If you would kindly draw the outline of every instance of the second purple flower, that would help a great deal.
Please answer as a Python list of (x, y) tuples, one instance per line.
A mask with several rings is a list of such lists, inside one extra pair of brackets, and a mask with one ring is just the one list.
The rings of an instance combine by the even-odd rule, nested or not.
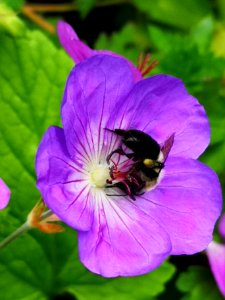
[[(158, 75), (136, 82), (126, 60), (108, 55), (95, 55), (76, 65), (70, 73), (65, 90), (61, 110), (63, 128), (51, 126), (46, 132), (38, 149), (36, 160), (37, 185), (47, 206), (64, 222), (78, 231), (80, 259), (87, 268), (94, 272), (107, 277), (139, 275), (151, 271), (162, 263), (170, 254), (192, 254), (205, 249), (212, 239), (213, 228), (221, 210), (221, 190), (217, 176), (210, 168), (196, 160), (209, 144), (209, 123), (203, 108), (196, 99), (188, 94), (181, 80), (167, 75)], [(144, 149), (136, 148), (135, 142)]]

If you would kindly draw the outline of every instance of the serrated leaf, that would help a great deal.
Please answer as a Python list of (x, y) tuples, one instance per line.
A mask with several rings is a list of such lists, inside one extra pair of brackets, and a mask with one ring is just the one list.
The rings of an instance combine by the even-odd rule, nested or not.
[[(12, 198), (8, 209), (0, 214), (0, 239), (14, 230), (25, 220), (28, 213), (37, 201), (40, 195), (35, 187), (34, 160), (37, 146), (44, 132), (49, 125), (56, 125), (60, 123), (59, 113), (62, 94), (67, 75), (72, 67), (72, 62), (63, 51), (59, 50), (39, 31), (25, 31), (24, 35), (16, 38), (3, 33), (0, 34), (0, 155), (0, 173), (12, 191)], [(167, 262), (153, 272), (144, 276), (131, 278), (106, 279), (91, 273), (83, 267), (78, 258), (75, 232), (67, 227), (66, 233), (54, 235), (46, 235), (36, 230), (31, 231), (0, 251), (0, 283), (1, 299), (8, 300), (45, 300), (54, 299), (58, 295), (69, 292), (80, 300), (99, 300), (107, 295), (107, 299), (114, 299), (115, 295), (119, 299), (130, 299), (135, 295), (136, 299), (150, 299), (163, 291), (165, 283), (171, 278), (174, 272), (174, 267)]]
[(191, 266), (188, 270), (180, 275), (177, 281), (177, 287), (181, 292), (185, 293), (181, 300), (197, 300), (201, 299), (208, 300), (222, 300), (223, 298), (218, 289), (210, 271), (210, 270), (204, 267), (196, 266)]
[[(59, 124), (59, 108), (66, 77), (72, 65), (72, 63), (62, 51), (58, 51), (50, 41), (38, 31), (31, 32), (27, 31), (23, 37), (17, 38), (10, 37), (6, 34), (0, 34), (0, 83), (1, 87), (0, 94), (0, 154), (1, 158), (0, 167), (0, 171), (5, 180), (13, 191), (12, 198), (12, 206), (13, 212), (18, 214), (23, 219), (39, 196), (35, 188), (34, 160), (36, 149), (41, 137), (48, 126), (55, 124)], [(24, 200), (24, 197), (29, 200)]]

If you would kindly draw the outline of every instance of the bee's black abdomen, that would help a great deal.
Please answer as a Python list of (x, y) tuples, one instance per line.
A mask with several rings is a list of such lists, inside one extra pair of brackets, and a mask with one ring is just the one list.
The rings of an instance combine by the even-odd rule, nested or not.
[(158, 143), (149, 135), (141, 131), (137, 130), (129, 130), (115, 129), (114, 131), (117, 135), (122, 136), (122, 140), (124, 144), (125, 145), (130, 149), (140, 158), (146, 158), (157, 159), (160, 152), (160, 147)]

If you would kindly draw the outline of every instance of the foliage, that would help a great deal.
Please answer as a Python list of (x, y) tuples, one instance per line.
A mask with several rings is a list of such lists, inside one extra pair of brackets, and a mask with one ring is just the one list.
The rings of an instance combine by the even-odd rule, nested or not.
[(201, 299), (212, 300), (221, 300), (223, 299), (215, 285), (215, 283), (212, 276), (207, 268), (198, 266), (192, 266), (185, 272), (181, 274), (177, 281), (177, 286), (179, 290), (186, 294), (180, 299), (183, 300), (196, 300)]
[[(225, 104), (224, 100), (225, 92), (224, 76), (225, 64), (225, 52), (224, 41), (220, 38), (225, 36), (225, 8), (224, 1), (217, 1), (212, 10), (211, 0), (189, 1), (168, 0), (146, 1), (116, 1), (79, 0), (73, 2), (78, 12), (72, 13), (74, 22), (82, 16), (79, 26), (88, 26), (87, 40), (94, 33), (93, 19), (88, 21), (91, 13), (95, 14), (95, 23), (104, 12), (111, 13), (112, 5), (116, 4), (115, 22), (108, 31), (102, 28), (95, 42), (95, 48), (112, 50), (127, 57), (136, 63), (140, 51), (149, 52), (160, 62), (151, 74), (168, 73), (183, 79), (188, 88), (206, 108), (211, 123), (212, 133), (211, 145), (201, 159), (217, 171), (224, 188), (225, 142)], [(35, 186), (34, 160), (37, 146), (45, 130), (51, 125), (60, 125), (59, 113), (62, 95), (66, 79), (72, 67), (73, 63), (51, 36), (34, 24), (34, 30), (29, 30), (31, 21), (18, 14), (24, 2), (23, 0), (15, 1), (5, 0), (0, 2), (0, 158), (0, 175), (7, 183), (12, 191), (10, 206), (0, 213), (0, 235), (1, 239), (20, 226), (40, 196)], [(56, 295), (64, 295), (60, 299), (69, 299), (66, 295), (71, 295), (81, 300), (114, 299), (157, 299), (162, 292), (160, 299), (172, 299), (167, 283), (174, 286), (173, 276), (176, 270), (177, 281), (176, 288), (182, 293), (181, 300), (199, 300), (203, 299), (222, 300), (208, 267), (190, 266), (186, 272), (181, 272), (179, 262), (176, 266), (166, 261), (160, 268), (144, 276), (129, 278), (105, 279), (90, 273), (79, 263), (76, 241), (76, 233), (67, 227), (65, 233), (49, 236), (34, 230), (23, 236), (0, 252), (0, 280), (1, 299), (8, 300), (16, 299), (20, 300), (57, 299)], [(69, 14), (58, 13), (54, 18), (71, 18)], [(126, 14), (128, 10), (134, 12), (132, 17)], [(46, 15), (47, 20), (53, 17)], [(215, 14), (216, 9), (219, 13)]]
[(198, 23), (199, 21), (210, 13), (210, 5), (209, 1), (205, 0), (196, 1), (194, 0), (186, 0), (182, 1), (176, 0), (158, 0), (154, 1), (154, 6), (150, 0), (143, 1), (133, 0), (133, 2), (137, 7), (151, 18), (158, 21), (183, 29), (188, 29), (194, 24)]

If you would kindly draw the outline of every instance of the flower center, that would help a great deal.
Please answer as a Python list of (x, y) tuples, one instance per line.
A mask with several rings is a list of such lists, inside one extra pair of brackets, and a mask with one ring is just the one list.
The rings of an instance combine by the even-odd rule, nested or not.
[[(117, 148), (113, 149), (107, 156), (103, 155), (88, 166), (88, 179), (91, 186), (103, 191), (108, 196), (127, 196), (136, 201), (136, 197), (155, 187), (158, 182), (161, 171), (164, 168), (167, 157), (173, 144), (174, 134), (171, 135), (165, 142), (163, 146), (160, 146), (152, 137), (141, 131), (133, 129), (132, 130), (114, 129), (116, 130), (106, 129), (109, 131), (121, 137), (121, 145)], [(95, 188), (93, 191), (97, 191)]]
[(106, 182), (109, 177), (109, 167), (108, 165), (104, 165), (98, 164), (100, 165), (96, 165), (92, 166), (91, 170), (90, 171), (90, 178), (91, 184), (95, 187), (99, 188), (103, 188), (106, 184)]

